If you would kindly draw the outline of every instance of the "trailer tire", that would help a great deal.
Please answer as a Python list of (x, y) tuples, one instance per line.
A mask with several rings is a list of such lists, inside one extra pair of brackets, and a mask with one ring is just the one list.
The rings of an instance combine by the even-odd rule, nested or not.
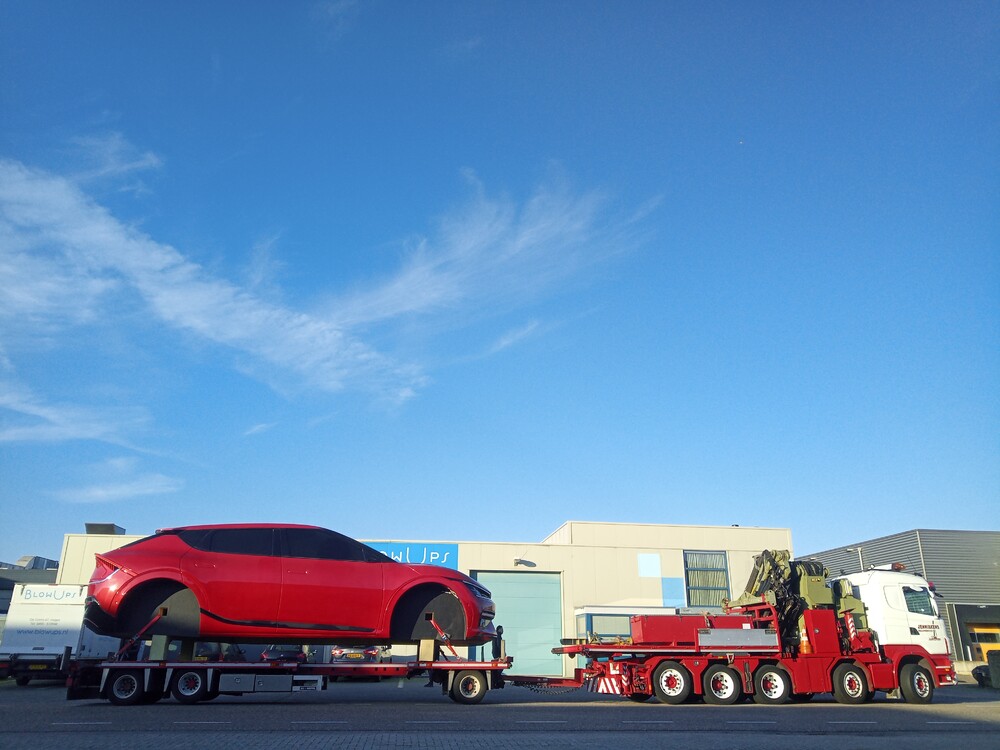
[(171, 694), (179, 703), (191, 704), (206, 700), (209, 694), (208, 677), (206, 670), (198, 669), (185, 669), (177, 672), (172, 681), (171, 688)]
[(717, 705), (730, 705), (739, 701), (742, 696), (742, 689), (739, 675), (732, 669), (722, 664), (713, 664), (706, 671), (703, 678), (704, 699), (706, 703)]
[(682, 665), (673, 661), (666, 661), (658, 665), (653, 674), (653, 686), (655, 695), (660, 702), (674, 705), (683, 703), (690, 697), (692, 690), (691, 675)]
[(904, 699), (907, 703), (926, 704), (932, 701), (934, 693), (934, 682), (928, 670), (919, 664), (907, 664), (900, 669), (900, 690)]
[(766, 665), (758, 668), (754, 676), (754, 690), (753, 699), (755, 703), (762, 705), (780, 705), (788, 702), (791, 692), (791, 681), (787, 672), (778, 665)]
[(851, 663), (842, 663), (833, 671), (833, 694), (836, 701), (843, 704), (854, 705), (865, 703), (871, 699), (872, 694), (869, 688), (865, 674), (859, 667)]
[(142, 672), (138, 670), (117, 670), (111, 673), (107, 691), (107, 698), (112, 705), (125, 706), (137, 705), (142, 702), (144, 695)]
[(475, 670), (464, 670), (455, 674), (449, 695), (454, 702), (464, 704), (479, 704), (483, 699), (488, 689), (485, 672)]

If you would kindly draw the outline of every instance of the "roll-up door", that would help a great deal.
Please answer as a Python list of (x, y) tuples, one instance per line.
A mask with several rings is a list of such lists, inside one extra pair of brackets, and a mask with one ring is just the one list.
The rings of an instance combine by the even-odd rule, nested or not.
[[(562, 602), (561, 575), (557, 573), (509, 572), (474, 572), (473, 576), (490, 590), (496, 606), (496, 624), (503, 626), (507, 653), (514, 657), (513, 668), (507, 673), (515, 675), (562, 675), (562, 657), (551, 653), (552, 648), (559, 645), (562, 637)], [(487, 643), (477, 655), (489, 658), (491, 645)]]

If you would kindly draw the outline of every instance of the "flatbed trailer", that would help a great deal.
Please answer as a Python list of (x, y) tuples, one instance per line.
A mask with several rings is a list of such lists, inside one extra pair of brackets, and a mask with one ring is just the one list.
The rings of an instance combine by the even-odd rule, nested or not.
[(441, 686), (441, 690), (457, 703), (472, 704), (481, 702), (489, 690), (503, 688), (505, 683), (503, 671), (512, 665), (512, 657), (502, 657), (486, 661), (433, 658), (386, 664), (313, 664), (290, 661), (259, 662), (151, 661), (111, 661), (74, 663), (67, 681), (67, 699), (103, 698), (115, 705), (150, 704), (170, 696), (179, 702), (187, 704), (211, 700), (221, 695), (241, 695), (251, 693), (281, 693), (325, 690), (330, 682), (340, 679), (374, 678), (379, 679), (424, 677)]

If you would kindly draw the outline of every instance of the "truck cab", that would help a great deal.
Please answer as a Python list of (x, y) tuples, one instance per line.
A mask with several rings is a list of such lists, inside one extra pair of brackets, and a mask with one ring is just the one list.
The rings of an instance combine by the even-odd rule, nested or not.
[(944, 623), (938, 611), (931, 585), (921, 577), (903, 572), (898, 564), (894, 566), (884, 566), (841, 577), (850, 583), (854, 595), (865, 603), (868, 628), (876, 632), (880, 645), (905, 645), (922, 647), (929, 655), (948, 655), (949, 649)]

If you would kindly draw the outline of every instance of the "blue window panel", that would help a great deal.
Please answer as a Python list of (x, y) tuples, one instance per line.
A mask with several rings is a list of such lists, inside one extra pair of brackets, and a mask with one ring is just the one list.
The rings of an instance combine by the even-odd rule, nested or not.
[(661, 561), (659, 553), (640, 553), (637, 555), (638, 565), (638, 575), (642, 578), (661, 578)]
[(668, 607), (686, 607), (684, 578), (661, 578), (662, 590), (663, 606)]
[[(550, 652), (562, 639), (562, 590), (560, 573), (535, 573), (477, 572), (472, 575), (491, 591), (497, 613), (495, 624), (503, 626), (508, 654), (514, 656), (514, 664), (509, 673), (515, 675), (562, 675), (562, 657)], [(473, 658), (491, 657), (491, 644), (470, 650)]]

